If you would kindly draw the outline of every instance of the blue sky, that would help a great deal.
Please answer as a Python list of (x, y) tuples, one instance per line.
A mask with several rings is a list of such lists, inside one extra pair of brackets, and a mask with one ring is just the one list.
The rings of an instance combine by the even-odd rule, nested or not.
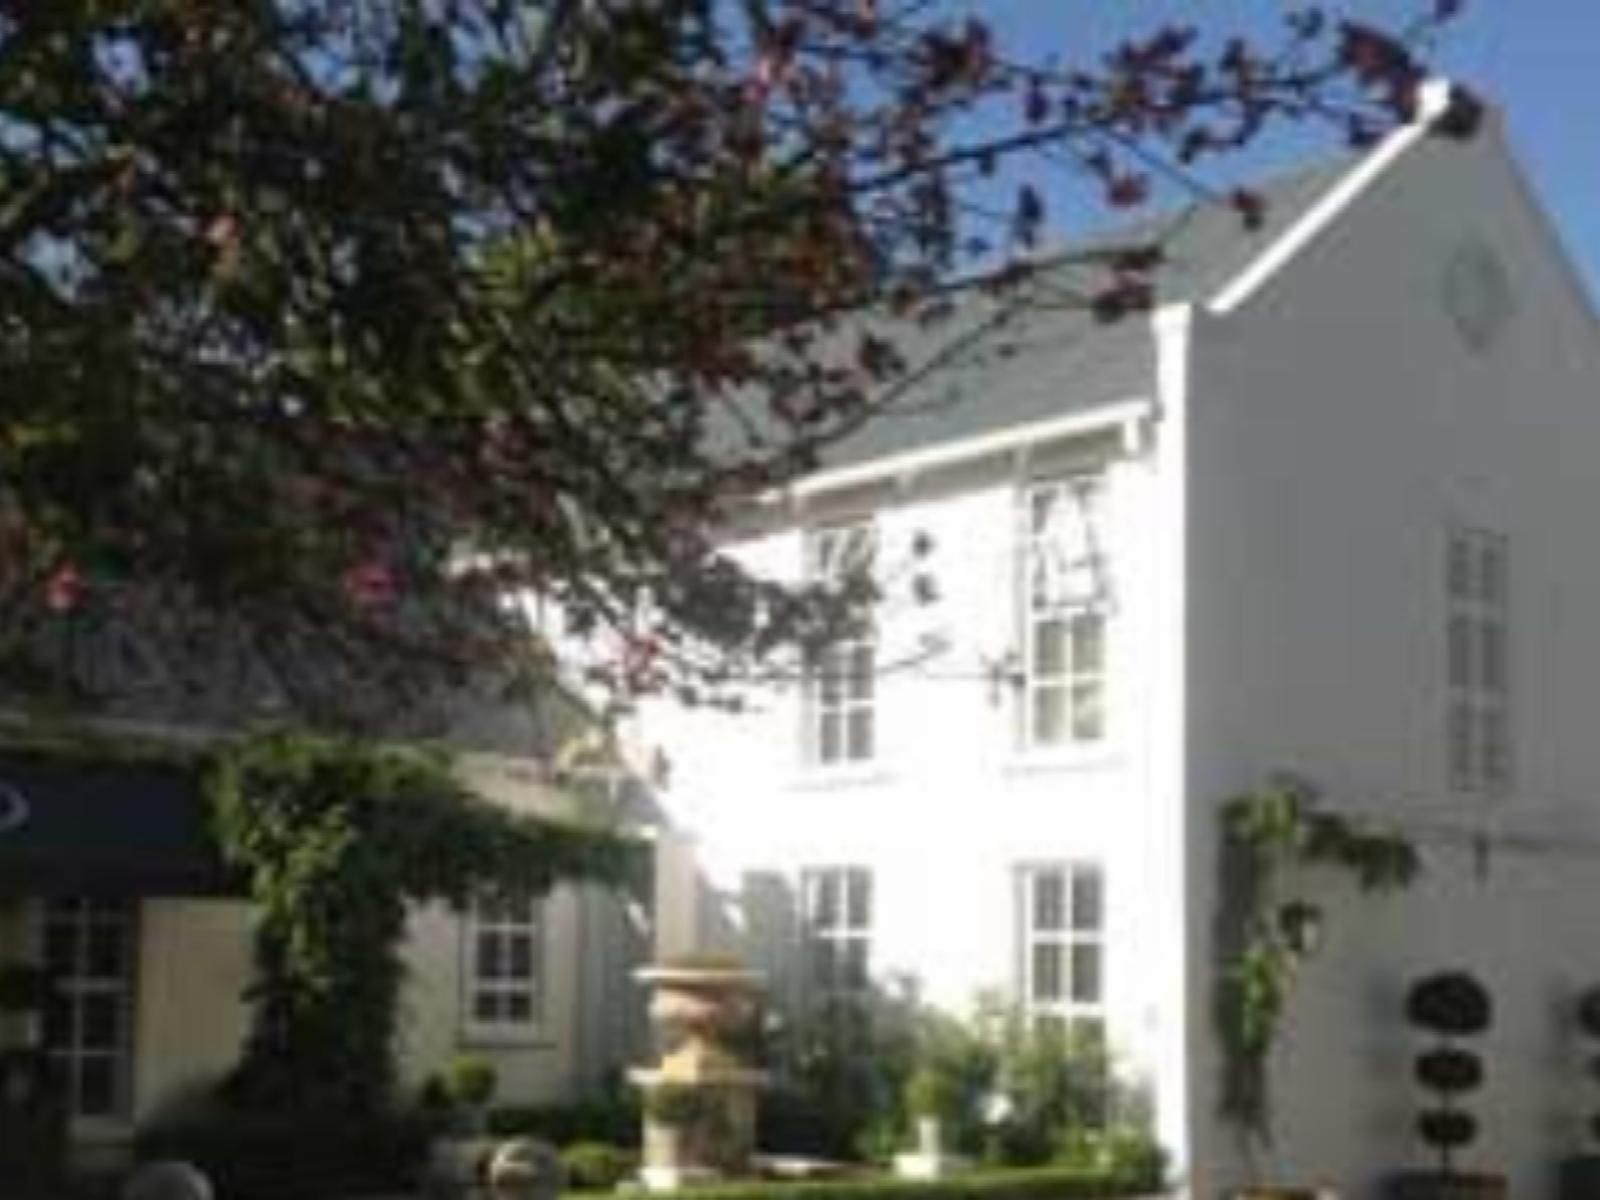
[[(1514, 149), (1594, 296), (1600, 299), (1600, 0), (1467, 0), (1464, 9), (1433, 57), (1443, 72), (1474, 87), (1504, 111)], [(1212, 32), (1275, 30), (1287, 5), (1278, 0), (957, 0), (955, 7), (981, 13), (1001, 30), (1006, 41), (1031, 55), (1058, 52), (1063, 61), (1079, 60), (1123, 34), (1147, 30), (1171, 20), (1199, 23)], [(1429, 0), (1344, 0), (1345, 12), (1392, 28), (1428, 5)]]

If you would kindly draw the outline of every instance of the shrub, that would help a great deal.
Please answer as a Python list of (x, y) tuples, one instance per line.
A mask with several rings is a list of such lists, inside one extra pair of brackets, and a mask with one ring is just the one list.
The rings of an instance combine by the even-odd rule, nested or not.
[(1110, 1172), (1051, 1167), (1027, 1170), (973, 1172), (932, 1181), (886, 1180), (849, 1180), (735, 1185), (686, 1190), (678, 1194), (692, 1200), (1100, 1200), (1146, 1194), (1151, 1186), (1145, 1177), (1124, 1176)]
[(898, 1147), (906, 1125), (902, 1095), (916, 1060), (917, 1018), (908, 1004), (881, 995), (832, 1001), (779, 1026), (769, 1041), (776, 1086), (762, 1101), (757, 1132), (758, 1145), (768, 1150), (836, 1158), (884, 1159)]
[(640, 1159), (637, 1151), (603, 1142), (583, 1141), (565, 1147), (559, 1152), (568, 1188), (577, 1191), (611, 1191), (637, 1173)]
[(511, 1105), (494, 1108), (488, 1114), (487, 1133), (495, 1138), (532, 1137), (560, 1146), (581, 1142), (597, 1142), (628, 1147), (638, 1147), (641, 1136), (641, 1107), (637, 1092), (619, 1090), (615, 1093), (569, 1103), (537, 1105)]
[(416, 1115), (358, 1116), (343, 1112), (243, 1112), (219, 1107), (176, 1117), (142, 1131), (135, 1142), (140, 1160), (179, 1159), (192, 1162), (209, 1176), (218, 1195), (231, 1200), (339, 1200), (362, 1193), (407, 1191), (415, 1187), (428, 1151), (430, 1123)]
[(1423, 978), (1414, 984), (1406, 997), (1406, 1015), (1412, 1024), (1441, 1038), (1441, 1045), (1418, 1056), (1413, 1070), (1419, 1082), (1438, 1096), (1438, 1108), (1422, 1112), (1415, 1121), (1418, 1134), (1438, 1154), (1441, 1173), (1453, 1174), (1454, 1152), (1476, 1140), (1478, 1125), (1474, 1116), (1455, 1107), (1460, 1096), (1481, 1087), (1484, 1073), (1479, 1059), (1468, 1051), (1451, 1044), (1450, 1038), (1470, 1036), (1485, 1031), (1492, 1021), (1492, 999), (1478, 979), (1463, 971), (1446, 971)]

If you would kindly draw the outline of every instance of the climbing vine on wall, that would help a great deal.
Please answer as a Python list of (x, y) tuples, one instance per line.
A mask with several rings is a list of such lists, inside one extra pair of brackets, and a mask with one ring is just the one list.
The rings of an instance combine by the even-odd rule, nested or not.
[(446, 757), (430, 751), (281, 733), (230, 744), (212, 755), (205, 782), (216, 834), (227, 861), (242, 873), (255, 908), (253, 1025), (227, 1094), (249, 1107), (355, 1113), (379, 1111), (391, 1096), (397, 1007), (404, 969), (400, 951), (409, 905), (439, 900), (464, 903), (477, 894), (542, 893), (562, 879), (621, 880), (632, 852), (626, 842), (603, 830), (565, 826), (513, 812), (474, 796), (453, 774)]
[(1392, 891), (1410, 884), (1421, 864), (1414, 847), (1403, 838), (1374, 832), (1318, 807), (1317, 791), (1305, 781), (1286, 777), (1228, 802), (1222, 810), (1215, 940), (1215, 1018), (1222, 1051), (1221, 1108), (1224, 1115), (1250, 1137), (1270, 1138), (1267, 1065), (1297, 968), (1307, 950), (1308, 932), (1321, 923), (1321, 911), (1304, 899), (1282, 894), (1289, 869), (1324, 863), (1352, 874), (1363, 891)]

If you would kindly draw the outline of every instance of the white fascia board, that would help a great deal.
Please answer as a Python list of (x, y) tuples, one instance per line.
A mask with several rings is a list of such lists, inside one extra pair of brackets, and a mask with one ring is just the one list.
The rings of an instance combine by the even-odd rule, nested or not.
[(781, 491), (769, 495), (768, 500), (799, 499), (879, 481), (905, 480), (930, 471), (981, 458), (1009, 454), (1042, 443), (1134, 428), (1154, 414), (1156, 405), (1148, 398), (1132, 398), (1053, 418), (1026, 423), (882, 457), (850, 466), (821, 471), (796, 481)]
[(1344, 212), (1418, 142), (1429, 136), (1433, 124), (1448, 111), (1453, 87), (1447, 79), (1434, 78), (1421, 85), (1415, 118), (1389, 134), (1371, 151), (1206, 303), (1207, 312), (1223, 317), (1244, 305), (1320, 234), (1342, 216)]

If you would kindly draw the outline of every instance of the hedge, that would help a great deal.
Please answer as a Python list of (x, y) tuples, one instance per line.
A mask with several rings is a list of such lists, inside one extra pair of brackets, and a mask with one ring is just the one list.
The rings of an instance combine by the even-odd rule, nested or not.
[(509, 1105), (492, 1108), (487, 1116), (486, 1133), (495, 1138), (535, 1137), (559, 1146), (580, 1142), (599, 1142), (626, 1147), (639, 1145), (641, 1137), (641, 1113), (637, 1095), (625, 1095), (617, 1098), (602, 1097), (564, 1103), (537, 1105)]
[(210, 1177), (218, 1196), (230, 1200), (344, 1200), (351, 1196), (392, 1193), (414, 1189), (427, 1155), (433, 1125), (420, 1116), (355, 1117), (344, 1114), (234, 1112), (225, 1110), (190, 1116), (143, 1130), (135, 1141), (139, 1160), (180, 1159), (194, 1163)]
[(1097, 1200), (1155, 1194), (1163, 1190), (1163, 1181), (1145, 1176), (1055, 1167), (1020, 1170), (978, 1171), (932, 1181), (887, 1179), (744, 1183), (687, 1189), (676, 1194), (689, 1200)]

